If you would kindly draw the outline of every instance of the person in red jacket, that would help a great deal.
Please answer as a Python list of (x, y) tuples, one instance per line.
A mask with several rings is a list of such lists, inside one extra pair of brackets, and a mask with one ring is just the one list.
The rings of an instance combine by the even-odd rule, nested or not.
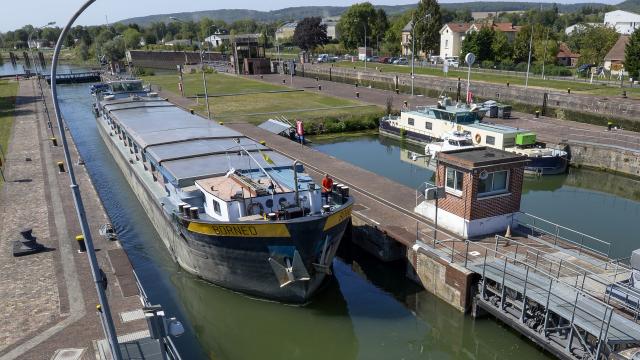
[(325, 174), (325, 176), (322, 181), (322, 197), (326, 199), (325, 203), (329, 205), (330, 195), (332, 191), (333, 183), (333, 182), (332, 178), (328, 175), (330, 174)]

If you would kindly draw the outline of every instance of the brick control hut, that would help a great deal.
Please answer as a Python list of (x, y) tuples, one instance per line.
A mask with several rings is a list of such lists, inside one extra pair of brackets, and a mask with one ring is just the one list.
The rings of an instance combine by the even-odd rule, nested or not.
[[(513, 215), (520, 210), (521, 197), (523, 182), (524, 166), (527, 161), (526, 157), (493, 148), (483, 147), (472, 148), (439, 152), (437, 156), (437, 187), (445, 187), (445, 195), (438, 200), (438, 225), (465, 238), (472, 238), (505, 231), (511, 222)], [(422, 202), (414, 210), (432, 220), (435, 218), (435, 199)]]

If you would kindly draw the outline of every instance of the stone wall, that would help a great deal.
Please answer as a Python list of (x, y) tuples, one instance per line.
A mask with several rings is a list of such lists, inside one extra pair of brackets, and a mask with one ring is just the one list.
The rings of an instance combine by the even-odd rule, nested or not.
[(422, 285), (426, 290), (437, 296), (455, 308), (462, 312), (466, 312), (469, 308), (472, 291), (472, 287), (475, 282), (476, 275), (472, 272), (460, 266), (450, 263), (436, 254), (433, 253), (430, 249), (418, 248), (416, 252), (412, 249), (407, 249), (408, 266), (407, 271), (407, 275), (415, 281)]
[[(587, 95), (570, 94), (565, 91), (550, 90), (535, 88), (529, 88), (525, 90), (522, 86), (511, 86), (507, 83), (501, 84), (495, 84), (483, 82), (471, 82), (471, 90), (475, 97), (481, 100), (488, 99), (499, 100), (508, 103), (516, 103), (526, 105), (533, 110), (542, 110), (546, 95), (547, 115), (554, 116), (556, 112), (554, 109), (568, 109), (579, 114), (596, 114), (604, 119), (609, 118), (635, 123), (640, 127), (640, 102), (622, 98), (621, 96), (611, 97), (602, 97)], [(403, 92), (407, 92), (411, 83), (411, 77), (407, 74), (400, 74), (386, 73), (372, 69), (368, 70), (312, 64), (303, 64), (300, 69), (303, 76), (313, 77), (317, 76), (327, 80), (364, 84), (383, 89), (392, 90), (398, 89)], [(414, 81), (415, 91), (432, 97), (444, 92), (455, 98), (458, 85), (458, 79), (432, 76), (417, 75)], [(582, 121), (578, 115), (573, 116), (562, 111), (562, 116), (572, 116), (571, 120)], [(463, 79), (461, 86), (463, 99), (466, 86)]]
[[(132, 50), (127, 52), (128, 61), (132, 62), (133, 66), (146, 68), (167, 69), (175, 70), (177, 65), (181, 65), (193, 63), (200, 63), (200, 54), (196, 51), (154, 51)], [(205, 61), (222, 61), (226, 59), (226, 56), (220, 53), (210, 52), (205, 52), (204, 57)]]
[(568, 144), (571, 155), (571, 161), (573, 165), (582, 166), (615, 172), (636, 177), (640, 177), (640, 152), (613, 146), (607, 146), (590, 143), (569, 142)]

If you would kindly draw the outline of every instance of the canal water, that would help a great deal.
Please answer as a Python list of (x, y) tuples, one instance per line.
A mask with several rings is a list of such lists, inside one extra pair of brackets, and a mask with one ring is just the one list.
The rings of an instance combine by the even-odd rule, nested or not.
[[(625, 258), (630, 256), (630, 252), (640, 247), (638, 236), (640, 232), (640, 224), (637, 220), (640, 216), (640, 181), (622, 176), (593, 170), (571, 168), (567, 174), (541, 177), (525, 177), (521, 207), (523, 211), (580, 231), (611, 243), (611, 256), (615, 258)], [(424, 167), (425, 159), (412, 160), (406, 153), (411, 152), (424, 154), (424, 148), (378, 135), (362, 136), (324, 140), (320, 138), (313, 139), (314, 148), (335, 157), (389, 178), (399, 183), (415, 189), (425, 181), (434, 181), (434, 172)]]
[[(540, 359), (551, 358), (517, 334), (492, 319), (475, 320), (462, 314), (405, 279), (403, 264), (381, 264), (354, 248), (345, 245), (334, 263), (334, 277), (312, 303), (304, 307), (286, 305), (252, 299), (206, 283), (183, 271), (172, 262), (153, 227), (102, 142), (93, 119), (88, 84), (76, 85), (60, 85), (59, 90), (62, 112), (112, 222), (152, 302), (162, 304), (171, 316), (176, 316), (185, 322), (187, 333), (176, 341), (184, 359), (347, 359)], [(541, 210), (587, 222), (604, 215), (606, 221), (613, 221), (611, 213), (627, 220), (639, 211), (637, 199), (627, 198), (608, 189), (592, 190), (585, 185), (606, 175), (580, 172), (585, 178), (570, 180), (572, 175), (527, 183), (524, 206), (532, 210)], [(400, 144), (380, 139), (376, 136), (350, 139), (327, 143), (316, 141), (316, 148), (411, 186), (421, 183), (430, 174), (409, 164), (399, 162)], [(603, 178), (602, 185), (617, 186), (616, 178)], [(632, 230), (627, 223), (618, 233)], [(622, 220), (610, 226), (625, 224)], [(631, 239), (631, 233), (620, 238)], [(571, 216), (561, 209), (568, 209)]]

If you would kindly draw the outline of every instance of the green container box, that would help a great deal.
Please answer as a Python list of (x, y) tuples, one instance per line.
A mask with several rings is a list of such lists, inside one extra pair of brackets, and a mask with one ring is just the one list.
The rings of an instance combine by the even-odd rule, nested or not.
[(536, 143), (536, 134), (534, 133), (520, 133), (516, 135), (516, 137), (515, 141), (516, 145), (524, 146), (525, 145), (532, 145)]

